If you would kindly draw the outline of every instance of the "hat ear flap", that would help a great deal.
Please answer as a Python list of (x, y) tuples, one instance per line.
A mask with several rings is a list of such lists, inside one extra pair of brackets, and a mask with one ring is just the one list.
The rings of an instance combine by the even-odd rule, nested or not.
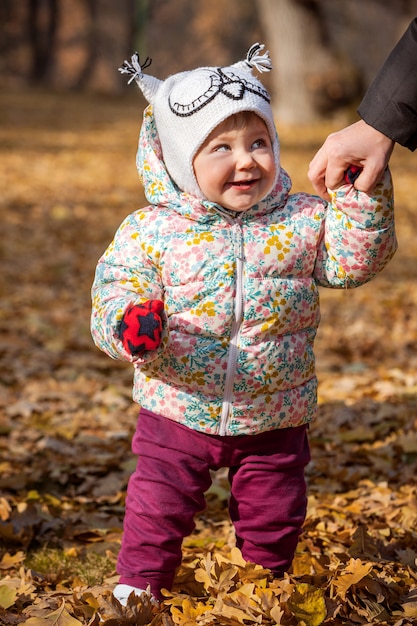
[(152, 76), (143, 74), (143, 70), (151, 65), (152, 60), (148, 57), (147, 57), (142, 65), (140, 62), (139, 54), (136, 51), (132, 56), (130, 62), (126, 60), (123, 62), (122, 66), (118, 68), (121, 73), (130, 75), (128, 82), (129, 85), (134, 79), (147, 101), (151, 104), (153, 104), (158, 90), (163, 81), (160, 80)]

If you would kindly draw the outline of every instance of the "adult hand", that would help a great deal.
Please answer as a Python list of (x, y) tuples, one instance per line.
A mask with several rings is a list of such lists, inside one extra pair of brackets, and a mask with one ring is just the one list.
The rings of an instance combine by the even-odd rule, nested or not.
[(308, 177), (317, 193), (325, 199), (329, 198), (327, 188), (334, 189), (343, 184), (346, 170), (352, 165), (359, 167), (362, 171), (353, 184), (357, 190), (369, 193), (374, 188), (386, 168), (394, 146), (394, 141), (361, 120), (339, 131), (329, 135), (310, 163), (308, 173)]

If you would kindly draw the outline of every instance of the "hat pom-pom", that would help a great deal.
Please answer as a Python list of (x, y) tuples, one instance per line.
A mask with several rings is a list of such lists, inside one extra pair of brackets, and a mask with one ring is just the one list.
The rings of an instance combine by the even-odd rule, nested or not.
[(236, 67), (240, 67), (246, 69), (250, 69), (255, 68), (259, 73), (268, 72), (272, 69), (272, 62), (269, 55), (269, 50), (261, 54), (265, 47), (263, 44), (255, 43), (250, 48), (247, 53), (246, 59), (235, 64)]

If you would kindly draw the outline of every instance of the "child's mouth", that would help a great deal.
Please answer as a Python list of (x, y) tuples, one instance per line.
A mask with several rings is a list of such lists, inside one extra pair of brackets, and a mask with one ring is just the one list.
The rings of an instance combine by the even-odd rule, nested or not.
[(232, 187), (236, 187), (240, 189), (249, 189), (257, 182), (254, 178), (250, 180), (238, 181), (234, 181), (230, 183), (231, 188)]

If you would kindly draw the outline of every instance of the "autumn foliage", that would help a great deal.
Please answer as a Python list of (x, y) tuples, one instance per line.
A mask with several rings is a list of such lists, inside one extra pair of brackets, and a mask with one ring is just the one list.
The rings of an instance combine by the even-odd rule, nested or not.
[[(207, 509), (197, 519), (194, 533), (184, 541), (184, 558), (173, 589), (158, 608), (146, 598), (131, 598), (125, 609), (110, 594), (117, 579), (115, 561), (120, 542), (126, 484), (135, 463), (129, 448), (137, 413), (130, 394), (132, 374), (130, 366), (110, 360), (94, 348), (89, 333), (90, 291), (95, 265), (125, 215), (144, 204), (134, 162), (142, 106), (136, 94), (130, 99), (42, 93), (1, 93), (0, 98), (1, 263), (0, 502), (0, 624), (33, 626), (196, 625), (355, 625), (382, 624), (404, 626), (417, 623), (417, 262), (416, 157), (397, 146), (392, 161), (397, 210), (399, 253), (375, 281), (353, 292), (322, 291), (322, 322), (316, 349), (320, 382), (320, 415), (311, 429), (312, 461), (308, 468), (309, 510), (292, 571), (279, 580), (257, 565), (245, 562), (236, 548), (227, 512), (228, 485), (223, 471), (216, 474), (207, 497)], [(282, 162), (292, 175), (295, 189), (311, 190), (306, 180), (307, 163), (331, 127), (281, 129)]]

